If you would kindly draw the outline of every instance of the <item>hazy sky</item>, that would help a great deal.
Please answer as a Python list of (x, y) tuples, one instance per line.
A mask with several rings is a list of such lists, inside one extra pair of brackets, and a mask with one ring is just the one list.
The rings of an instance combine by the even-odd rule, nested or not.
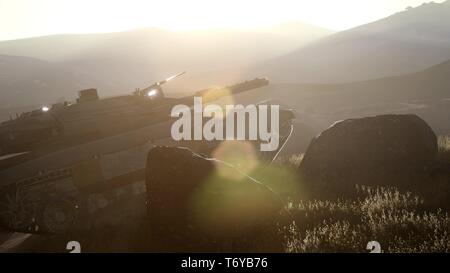
[(162, 0), (158, 1), (150, 0), (0, 0), (0, 40), (61, 33), (78, 33), (111, 32), (151, 26), (175, 30), (186, 30), (224, 27), (239, 28), (250, 28), (254, 27), (272, 25), (287, 21), (301, 21), (336, 30), (342, 30), (385, 17), (393, 13), (404, 10), (408, 6), (419, 6), (424, 0), (269, 0)]

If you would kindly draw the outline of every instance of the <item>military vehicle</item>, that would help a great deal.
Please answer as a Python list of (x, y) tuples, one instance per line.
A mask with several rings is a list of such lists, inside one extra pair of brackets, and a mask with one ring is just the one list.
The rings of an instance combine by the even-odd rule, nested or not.
[[(154, 145), (187, 146), (198, 152), (206, 154), (213, 150), (217, 142), (176, 142), (171, 138), (170, 129), (173, 119), (170, 115), (171, 109), (176, 104), (192, 105), (194, 96), (202, 96), (204, 104), (225, 97), (268, 85), (268, 79), (260, 78), (221, 88), (212, 88), (196, 92), (192, 95), (179, 98), (169, 98), (164, 95), (162, 85), (184, 74), (184, 72), (142, 89), (137, 89), (130, 94), (100, 99), (96, 89), (79, 90), (79, 96), (76, 102), (65, 102), (44, 106), (40, 109), (21, 114), (17, 118), (4, 122), (0, 126), (0, 225), (10, 230), (31, 233), (62, 233), (77, 228), (89, 228), (90, 219), (98, 212), (114, 203), (121, 198), (133, 196), (144, 196), (145, 190), (144, 178), (147, 153)], [(281, 109), (280, 114), (280, 144), (284, 143), (292, 132), (293, 112)], [(268, 153), (261, 153), (261, 158), (272, 160), (279, 150)]]

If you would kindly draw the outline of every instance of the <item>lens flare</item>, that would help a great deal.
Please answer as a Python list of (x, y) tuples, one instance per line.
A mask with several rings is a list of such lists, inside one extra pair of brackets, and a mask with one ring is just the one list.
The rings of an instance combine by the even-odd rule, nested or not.
[(218, 175), (232, 180), (238, 181), (244, 178), (245, 174), (249, 173), (256, 168), (258, 164), (257, 153), (254, 146), (250, 142), (246, 141), (224, 141), (213, 151), (212, 155), (213, 157), (224, 161), (234, 166), (240, 170), (240, 173), (233, 170), (228, 166), (224, 164), (216, 164), (216, 171)]
[[(213, 103), (220, 106), (221, 107), (225, 110), (226, 110), (226, 105), (234, 105), (235, 103), (233, 95), (232, 95), (230, 90), (226, 88), (213, 87), (201, 92), (202, 93), (203, 101), (206, 105), (207, 104)], [(226, 112), (224, 116), (225, 116), (229, 113)]]
[(151, 90), (147, 93), (148, 98), (149, 97), (152, 97), (156, 95), (157, 95), (157, 90), (153, 89)]

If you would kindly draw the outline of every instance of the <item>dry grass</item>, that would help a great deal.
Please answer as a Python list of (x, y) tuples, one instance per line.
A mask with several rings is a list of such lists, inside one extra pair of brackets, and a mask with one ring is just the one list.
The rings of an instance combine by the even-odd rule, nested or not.
[(438, 156), (438, 160), (441, 164), (445, 164), (445, 168), (446, 166), (447, 168), (450, 163), (450, 137), (448, 136), (439, 136), (438, 139), (438, 147), (439, 151)]
[[(448, 195), (450, 188), (450, 137), (441, 135), (438, 139), (439, 149), (436, 172), (426, 181), (422, 181), (423, 187), (419, 189), (415, 189), (414, 193), (399, 190), (393, 187), (378, 187), (356, 186), (351, 197), (341, 198), (335, 201), (318, 198), (311, 200), (306, 200), (300, 196), (293, 196), (286, 206), (292, 217), (281, 226), (285, 241), (285, 252), (369, 252), (366, 248), (368, 241), (379, 241), (383, 252), (405, 252), (409, 253), (428, 252), (450, 252), (450, 219), (448, 213), (450, 206)], [(297, 168), (303, 157), (295, 155), (276, 161), (290, 168)]]
[(295, 219), (291, 224), (285, 227), (286, 245), (286, 252), (367, 252), (366, 247), (367, 243), (374, 240), (380, 242), (383, 252), (450, 252), (450, 219), (447, 213), (439, 209), (432, 212), (423, 210), (424, 200), (410, 193), (402, 193), (393, 188), (379, 188), (357, 187), (359, 198), (355, 200), (342, 200), (334, 202), (317, 200), (309, 201), (302, 201), (288, 204), (288, 208)]
[(274, 163), (285, 166), (289, 168), (298, 168), (303, 158), (304, 154), (293, 154), (291, 155), (277, 158)]
[(440, 153), (450, 152), (450, 136), (439, 136), (438, 139), (438, 148)]

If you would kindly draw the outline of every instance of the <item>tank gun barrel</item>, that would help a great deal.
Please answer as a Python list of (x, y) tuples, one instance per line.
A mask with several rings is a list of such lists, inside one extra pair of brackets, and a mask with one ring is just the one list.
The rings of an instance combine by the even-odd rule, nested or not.
[(185, 71), (183, 72), (182, 72), (167, 78), (167, 79), (157, 82), (153, 84), (142, 89), (142, 92), (146, 92), (152, 90), (150, 89), (158, 88), (162, 85), (167, 83), (168, 82), (185, 74), (187, 72)]
[(159, 85), (165, 84), (166, 83), (185, 74), (187, 72), (185, 71), (180, 73), (179, 73), (168, 78), (162, 81), (157, 83)]
[(193, 97), (202, 97), (204, 103), (211, 102), (226, 96), (235, 95), (244, 92), (263, 87), (269, 85), (269, 80), (265, 78), (256, 78), (249, 81), (242, 82), (234, 85), (228, 86), (221, 88), (215, 88), (198, 91), (193, 95), (180, 98), (180, 101), (187, 105), (193, 105)]

